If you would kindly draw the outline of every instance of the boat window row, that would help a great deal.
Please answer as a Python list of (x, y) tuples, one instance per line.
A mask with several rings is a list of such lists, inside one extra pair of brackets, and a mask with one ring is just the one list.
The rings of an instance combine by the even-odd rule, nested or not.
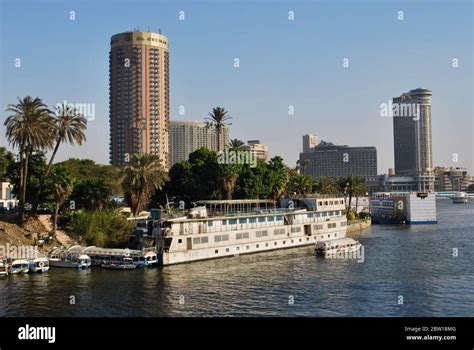
[[(233, 219), (221, 220), (221, 224), (224, 225), (234, 225), (238, 224), (257, 223), (268, 222), (281, 221), (283, 220), (283, 216), (279, 215), (278, 216), (258, 217), (247, 218)], [(209, 226), (213, 226), (214, 221), (207, 221), (207, 225)]]
[(319, 201), (318, 202), (318, 206), (338, 205), (343, 204), (344, 204), (344, 200), (321, 200)]
[(208, 238), (207, 236), (203, 236), (201, 237), (197, 237), (193, 238), (193, 244), (203, 244), (208, 243)]
[(309, 213), (307, 214), (307, 218), (320, 217), (318, 218), (324, 217), (337, 216), (341, 216), (341, 211), (339, 210), (337, 211), (329, 211), (314, 213)]
[(221, 235), (216, 235), (214, 236), (214, 240), (215, 242), (228, 241), (229, 239), (229, 235), (227, 234), (223, 234)]

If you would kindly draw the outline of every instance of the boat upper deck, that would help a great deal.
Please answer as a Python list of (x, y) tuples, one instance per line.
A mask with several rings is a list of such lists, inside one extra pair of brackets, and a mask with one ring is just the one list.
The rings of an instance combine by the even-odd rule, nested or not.
[(324, 197), (326, 198), (285, 199), (280, 201), (279, 206), (277, 206), (277, 202), (272, 200), (214, 200), (200, 201), (196, 202), (199, 206), (186, 210), (165, 214), (161, 217), (161, 221), (178, 222), (185, 222), (202, 221), (208, 219), (225, 219), (259, 217), (266, 216), (296, 214), (301, 214), (313, 212), (336, 211), (341, 211), (345, 209), (344, 198)]

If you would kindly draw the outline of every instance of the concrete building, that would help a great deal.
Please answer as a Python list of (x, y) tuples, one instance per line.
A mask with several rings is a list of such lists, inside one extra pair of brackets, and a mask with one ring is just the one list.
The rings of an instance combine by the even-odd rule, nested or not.
[(159, 156), (165, 169), (169, 166), (169, 144), (170, 140), (169, 125), (169, 110), (170, 106), (168, 37), (156, 33), (135, 31), (117, 34), (111, 37), (111, 49), (109, 55), (109, 73), (110, 145), (110, 163), (119, 166), (127, 162), (134, 153), (147, 153)]
[(0, 182), (0, 209), (11, 209), (16, 207), (18, 202), (16, 197), (12, 194), (13, 186), (8, 182)]
[[(375, 147), (350, 147), (346, 145), (336, 145), (321, 140), (315, 147), (311, 147), (308, 151), (300, 153), (299, 160), (300, 161), (301, 173), (309, 174), (315, 178), (326, 176), (329, 177), (341, 177), (355, 175), (365, 178), (367, 182), (371, 182), (377, 183), (377, 152)], [(306, 134), (303, 138), (303, 144), (308, 139)]]
[(310, 134), (308, 134), (303, 136), (303, 152), (307, 152), (314, 148), (315, 147), (320, 143), (320, 140), (318, 136)]
[(432, 148), (431, 105), (432, 92), (427, 89), (418, 88), (393, 99), (393, 121), (394, 143), (395, 172), (397, 176), (404, 176), (413, 177), (417, 183), (418, 191), (427, 192), (434, 191), (434, 176), (433, 171)]
[[(217, 152), (219, 148), (217, 144), (217, 133), (215, 127), (207, 127), (205, 122), (201, 121), (170, 121), (171, 139), (170, 167), (171, 166), (181, 161), (188, 159), (190, 153), (203, 147)], [(229, 144), (229, 131), (228, 127), (223, 127), (221, 131), (221, 145), (220, 149), (224, 149)]]
[(249, 140), (248, 139), (247, 144), (244, 148), (248, 150), (258, 159), (265, 161), (268, 159), (269, 151), (269, 150), (268, 146), (260, 143), (260, 140)]
[(418, 191), (418, 184), (414, 177), (408, 176), (396, 176), (388, 174), (383, 174), (378, 176), (378, 189), (375, 191), (386, 192), (414, 192)]
[(435, 192), (466, 192), (468, 188), (473, 182), (473, 178), (469, 176), (466, 168), (456, 167), (435, 167), (434, 171), (435, 179)]

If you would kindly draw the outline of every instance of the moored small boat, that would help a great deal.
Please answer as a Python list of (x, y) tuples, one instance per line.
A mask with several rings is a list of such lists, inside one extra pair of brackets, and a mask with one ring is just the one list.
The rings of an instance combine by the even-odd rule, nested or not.
[(29, 271), (29, 264), (27, 260), (23, 259), (17, 259), (12, 261), (9, 267), (9, 273), (12, 274), (28, 273)]
[(345, 238), (337, 239), (325, 242), (317, 242), (315, 247), (315, 251), (317, 255), (328, 257), (345, 257), (357, 253), (361, 247), (361, 244), (357, 241), (351, 238)]
[(0, 260), (0, 276), (4, 276), (8, 275), (8, 265), (6, 261), (4, 260)]
[(41, 257), (42, 258), (37, 258), (31, 261), (29, 265), (31, 265), (29, 267), (30, 271), (36, 273), (47, 272), (49, 269), (49, 261), (47, 258)]
[(85, 254), (82, 254), (76, 257), (68, 257), (64, 258), (56, 257), (49, 258), (49, 262), (52, 267), (70, 268), (85, 269), (91, 266), (91, 260), (89, 256)]
[(121, 270), (131, 270), (136, 268), (137, 266), (134, 262), (132, 258), (122, 258), (124, 259), (120, 262), (105, 262), (101, 264), (101, 267), (106, 269)]
[(154, 266), (158, 264), (158, 258), (156, 252), (146, 252), (144, 256), (145, 262), (145, 266), (148, 267)]

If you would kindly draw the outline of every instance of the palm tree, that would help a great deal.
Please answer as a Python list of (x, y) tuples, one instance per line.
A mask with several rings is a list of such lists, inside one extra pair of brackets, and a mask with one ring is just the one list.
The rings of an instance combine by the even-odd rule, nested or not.
[(283, 162), (283, 160), (280, 156), (276, 156), (270, 159), (269, 166), (268, 179), (270, 183), (269, 186), (269, 192), (272, 199), (276, 200), (280, 198), (283, 193), (284, 193), (289, 180), (289, 173), (288, 169)]
[(337, 194), (339, 191), (339, 187), (333, 178), (327, 177), (321, 177), (316, 180), (316, 191), (320, 194)]
[(55, 167), (51, 174), (52, 193), (54, 201), (54, 205), (53, 224), (53, 233), (56, 234), (58, 217), (59, 209), (70, 195), (73, 191), (73, 179), (65, 168), (61, 167)]
[(27, 96), (22, 99), (18, 98), (18, 104), (9, 104), (6, 111), (14, 113), (6, 119), (4, 124), (6, 127), (6, 137), (9, 142), (14, 148), (18, 148), (18, 154), (20, 165), (20, 172), (19, 176), (20, 180), (19, 189), (19, 208), (18, 219), (20, 224), (23, 224), (26, 193), (26, 186), (28, 174), (28, 164), (31, 153), (38, 150), (45, 150), (51, 148), (54, 142), (52, 137), (54, 128), (54, 122), (51, 113), (41, 99)]
[(215, 107), (209, 114), (209, 118), (206, 118), (207, 127), (214, 127), (216, 131), (217, 137), (217, 152), (221, 151), (221, 139), (222, 129), (228, 125), (232, 124), (227, 122), (232, 118), (228, 115), (228, 111), (227, 111), (222, 107)]
[(353, 193), (356, 197), (356, 214), (358, 211), (358, 200), (359, 196), (363, 196), (367, 194), (368, 190), (368, 187), (366, 181), (361, 177), (357, 176), (353, 178)]
[(168, 176), (163, 169), (159, 157), (149, 154), (137, 154), (133, 155), (131, 164), (126, 166), (122, 171), (123, 180), (122, 185), (125, 191), (129, 196), (134, 215), (137, 216), (145, 203), (147, 203), (154, 191), (162, 188), (166, 181), (168, 181)]
[(306, 168), (311, 164), (309, 160), (305, 160), (303, 161), (297, 160), (295, 168), (295, 170), (297, 173), (301, 173), (301, 170), (304, 170)]
[(295, 194), (298, 195), (307, 195), (311, 193), (313, 188), (314, 180), (310, 175), (306, 174), (297, 174), (290, 177), (287, 188), (286, 189), (286, 193), (291, 196)]
[(241, 140), (237, 139), (233, 139), (229, 141), (229, 148), (234, 149), (240, 149), (246, 144)]
[[(351, 174), (350, 176), (341, 179), (341, 184), (345, 183), (344, 189), (345, 194), (347, 194), (349, 198), (347, 203), (348, 213), (351, 209), (352, 199), (355, 195), (357, 201), (358, 196), (367, 193), (367, 186), (364, 179), (359, 176)], [(356, 202), (356, 208), (358, 203)]]
[(66, 142), (72, 144), (76, 143), (80, 146), (86, 140), (85, 131), (87, 127), (87, 119), (78, 112), (74, 107), (70, 108), (68, 105), (64, 104), (58, 110), (62, 111), (56, 114), (54, 119), (55, 127), (54, 132), (55, 146), (47, 167), (45, 172), (39, 183), (32, 206), (32, 215), (36, 214), (40, 196), (44, 186), (44, 183), (51, 171), (54, 159), (61, 143)]
[(227, 200), (231, 200), (233, 195), (234, 190), (237, 180), (242, 168), (241, 164), (220, 164), (219, 170), (219, 174), (221, 178), (224, 191), (224, 195)]

